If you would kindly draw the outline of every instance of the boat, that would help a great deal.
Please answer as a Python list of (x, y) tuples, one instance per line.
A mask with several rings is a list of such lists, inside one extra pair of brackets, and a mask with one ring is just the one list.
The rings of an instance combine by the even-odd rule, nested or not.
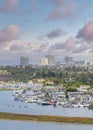
[(44, 105), (51, 105), (51, 103), (46, 101), (43, 101), (39, 104)]

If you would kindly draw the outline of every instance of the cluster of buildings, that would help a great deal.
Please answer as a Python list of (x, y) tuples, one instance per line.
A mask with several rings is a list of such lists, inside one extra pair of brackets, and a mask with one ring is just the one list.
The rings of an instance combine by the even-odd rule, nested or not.
[[(50, 65), (55, 65), (55, 56), (51, 54), (49, 55), (44, 56), (46, 57), (42, 57), (40, 61), (40, 65), (45, 65), (43, 66)], [(21, 56), (20, 59), (20, 65), (23, 66), (29, 66), (29, 58), (24, 56)]]
[(47, 55), (44, 57), (42, 57), (40, 61), (40, 65), (55, 65), (55, 57), (52, 53), (51, 55)]
[(51, 65), (49, 66), (63, 67), (63, 68), (68, 67), (74, 67), (72, 66), (79, 67), (84, 67), (85, 69), (89, 69), (93, 68), (93, 60), (87, 60), (79, 61), (75, 61), (72, 56), (65, 56), (64, 60), (60, 62), (56, 62), (55, 60), (55, 56), (53, 55), (46, 55), (45, 57), (41, 58), (40, 65), (43, 66), (47, 66)]
[[(91, 69), (93, 65), (93, 61), (91, 60), (77, 61), (74, 60), (73, 57), (69, 56), (66, 56), (63, 61), (59, 62), (56, 62), (55, 57), (55, 55), (51, 54), (47, 54), (49, 55), (46, 55), (40, 59), (40, 63), (39, 66), (49, 66), (64, 67), (69, 67), (67, 66), (72, 67), (72, 66), (79, 67), (85, 67), (87, 69)], [(20, 57), (20, 66), (29, 66), (29, 59), (30, 58), (24, 56)]]
[(74, 61), (72, 57), (65, 57), (65, 60), (57, 64), (58, 66), (63, 67), (74, 67), (72, 66), (79, 67), (84, 67), (86, 69), (92, 69), (93, 67), (93, 61), (91, 60), (75, 61)]

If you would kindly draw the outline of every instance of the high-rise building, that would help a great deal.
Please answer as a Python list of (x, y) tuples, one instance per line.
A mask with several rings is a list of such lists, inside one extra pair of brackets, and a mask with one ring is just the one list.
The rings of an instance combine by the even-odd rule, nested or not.
[(48, 65), (54, 65), (55, 63), (55, 56), (52, 54), (48, 54), (50, 55), (47, 55), (44, 57), (48, 59)]
[(89, 60), (85, 60), (85, 68), (87, 69), (91, 69), (93, 64), (93, 61)]
[(48, 65), (48, 59), (44, 57), (45, 58), (41, 58), (40, 63), (40, 65)]
[(65, 63), (68, 64), (72, 64), (73, 62), (73, 58), (69, 56), (66, 56), (65, 59)]
[(28, 57), (26, 57), (22, 56), (21, 58), (20, 56), (20, 65), (23, 66), (28, 66), (29, 65), (29, 61)]

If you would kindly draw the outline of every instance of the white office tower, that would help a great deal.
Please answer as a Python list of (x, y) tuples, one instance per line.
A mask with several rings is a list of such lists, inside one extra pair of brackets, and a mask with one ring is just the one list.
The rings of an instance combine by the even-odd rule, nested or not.
[(48, 55), (47, 55), (44, 57), (48, 59), (48, 65), (54, 65), (55, 63), (55, 56), (52, 54)]
[(20, 65), (25, 67), (26, 66), (30, 65), (29, 64), (29, 60), (28, 57), (26, 57), (22, 56), (21, 58), (20, 56)]
[(48, 59), (46, 58), (41, 58), (40, 65), (48, 65)]
[(93, 65), (93, 61), (89, 60), (85, 60), (85, 68), (87, 69), (91, 69)]

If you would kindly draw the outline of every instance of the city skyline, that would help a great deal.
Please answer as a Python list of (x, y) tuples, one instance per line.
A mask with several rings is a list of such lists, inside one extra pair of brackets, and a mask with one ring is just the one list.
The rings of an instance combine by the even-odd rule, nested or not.
[(10, 65), (19, 64), (19, 59), (22, 55), (25, 56), (29, 57), (31, 65), (32, 64), (38, 64), (40, 60), (41, 57), (48, 54), (54, 54), (56, 57), (56, 61), (60, 61), (64, 59), (65, 56), (71, 56), (75, 59), (80, 60), (88, 59), (92, 59), (93, 55), (93, 16), (92, 12), (93, 2), (92, 0), (59, 0), (26, 0), (28, 1), (22, 0), (0, 0), (0, 15), (1, 19), (0, 24), (0, 64), (3, 65)]

